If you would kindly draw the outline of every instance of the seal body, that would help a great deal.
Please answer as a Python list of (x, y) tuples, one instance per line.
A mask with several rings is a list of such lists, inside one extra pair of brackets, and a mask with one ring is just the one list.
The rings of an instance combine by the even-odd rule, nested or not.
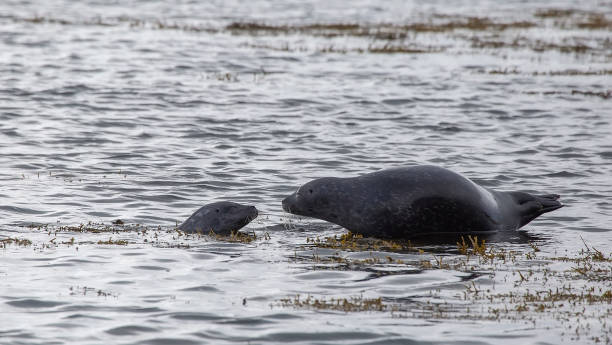
[(298, 191), (283, 200), (283, 209), (289, 213), (321, 219), (340, 225), (353, 232), (368, 236), (392, 238), (403, 238), (425, 233), (447, 232), (464, 233), (498, 230), (516, 230), (542, 214), (564, 206), (557, 200), (559, 195), (542, 195), (538, 196), (520, 192), (499, 192), (481, 186), (455, 172), (437, 166), (415, 166), (388, 169), (352, 178), (322, 178), (311, 181), (300, 187)]
[(243, 205), (232, 202), (216, 202), (203, 206), (194, 213), (184, 222), (178, 228), (184, 232), (209, 234), (210, 230), (217, 234), (229, 234), (233, 231), (237, 231), (249, 223), (258, 216), (258, 210), (253, 206)]

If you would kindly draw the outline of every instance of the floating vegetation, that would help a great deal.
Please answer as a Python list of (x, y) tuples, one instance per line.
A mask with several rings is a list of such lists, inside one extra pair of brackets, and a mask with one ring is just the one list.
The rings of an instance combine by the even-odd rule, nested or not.
[(257, 35), (266, 34), (306, 34), (315, 36), (332, 37), (341, 36), (368, 37), (389, 40), (406, 38), (409, 33), (429, 32), (436, 33), (458, 30), (468, 30), (477, 31), (492, 30), (503, 31), (511, 28), (522, 29), (534, 27), (535, 23), (527, 21), (499, 22), (489, 18), (473, 17), (463, 17), (455, 16), (450, 21), (438, 22), (429, 21), (404, 24), (383, 24), (367, 25), (355, 23), (322, 23), (295, 25), (275, 25), (256, 22), (237, 22), (229, 24), (225, 29), (235, 34), (253, 34)]
[(477, 72), (479, 73), (507, 75), (529, 74), (533, 76), (599, 76), (612, 75), (612, 69), (590, 70), (583, 70), (571, 69), (551, 71), (535, 71), (530, 73), (526, 73), (522, 72), (516, 67), (512, 67), (510, 68), (507, 67), (503, 68), (498, 68), (487, 70), (482, 69)]
[[(139, 224), (126, 224), (120, 220), (116, 220), (109, 224), (92, 222), (82, 223), (76, 226), (70, 225), (52, 226), (48, 224), (32, 224), (27, 227), (31, 230), (36, 230), (50, 233), (65, 232), (94, 233), (112, 233), (131, 232), (135, 231), (137, 232), (151, 230), (149, 227)], [(156, 227), (157, 230), (161, 230), (161, 227)]]
[(117, 298), (118, 294), (108, 291), (106, 291), (85, 286), (81, 287), (82, 286), (70, 286), (69, 289), (69, 295), (74, 296), (79, 296), (77, 295), (85, 296), (89, 294), (90, 295), (95, 295), (103, 297), (113, 297)]
[(612, 90), (602, 91), (590, 91), (574, 90), (569, 91), (526, 91), (522, 93), (532, 95), (575, 95), (590, 96), (599, 97), (603, 99), (608, 99), (612, 97)]
[(537, 10), (534, 15), (535, 17), (544, 18), (553, 18), (568, 17), (578, 12), (577, 10), (571, 9), (557, 9), (551, 8), (553, 9), (545, 9)]
[(107, 241), (103, 241), (101, 240), (97, 242), (97, 244), (102, 245), (119, 245), (124, 246), (128, 244), (128, 241), (126, 240), (114, 240), (111, 238), (110, 237)]
[[(37, 15), (32, 17), (5, 16), (5, 18), (18, 22), (37, 24), (51, 24), (68, 26), (72, 25), (113, 27), (123, 25), (133, 28), (182, 31), (200, 33), (211, 33), (228, 32), (234, 34), (263, 35), (278, 35), (301, 34), (331, 38), (341, 36), (366, 37), (383, 40), (392, 40), (403, 39), (412, 33), (436, 33), (451, 32), (457, 30), (480, 31), (503, 31), (511, 29), (526, 29), (544, 26), (544, 22), (525, 20), (508, 21), (501, 18), (434, 14), (429, 18), (422, 20), (416, 19), (406, 23), (381, 23), (375, 24), (353, 23), (320, 23), (298, 24), (274, 24), (262, 22), (234, 22), (220, 28), (197, 24), (173, 22), (162, 19), (143, 19), (129, 16), (107, 17), (96, 16), (79, 20), (72, 20), (61, 18)], [(535, 11), (534, 18), (542, 20), (555, 19), (552, 24), (560, 28), (597, 29), (606, 29), (612, 27), (612, 23), (604, 13), (580, 11), (569, 9), (548, 9)]]
[(533, 72), (532, 75), (536, 76), (540, 75), (557, 76), (585, 76), (608, 75), (612, 75), (612, 69), (596, 70), (588, 70), (584, 71), (572, 69), (567, 69), (569, 70), (564, 70), (544, 72)]
[[(326, 53), (345, 54), (352, 53), (363, 54), (367, 53), (378, 54), (415, 54), (436, 53), (444, 51), (444, 47), (428, 46), (421, 46), (414, 44), (387, 44), (381, 45), (369, 45), (365, 48), (350, 48), (333, 45), (326, 46), (317, 48), (312, 51), (319, 53)], [(288, 43), (284, 43), (278, 46), (265, 44), (241, 44), (242, 47), (247, 47), (251, 48), (287, 52), (306, 52), (311, 51), (309, 48), (302, 46), (291, 47)]]
[(80, 20), (71, 20), (37, 15), (33, 17), (7, 17), (16, 22), (21, 22), (37, 24), (54, 24), (68, 26), (91, 26), (114, 27), (122, 25), (127, 25), (131, 28), (144, 28), (160, 30), (177, 30), (191, 32), (200, 32), (215, 33), (219, 31), (215, 29), (199, 25), (181, 24), (158, 19), (152, 20), (145, 20), (126, 16), (112, 17), (104, 17), (97, 16), (92, 18), (88, 18)]
[(529, 49), (536, 52), (557, 51), (563, 53), (573, 53), (578, 54), (589, 53), (595, 53), (601, 51), (603, 47), (595, 46), (591, 46), (581, 43), (568, 41), (565, 43), (558, 43), (548, 42), (541, 40), (532, 40), (522, 36), (516, 37), (510, 41), (495, 39), (489, 39), (475, 36), (470, 38), (472, 47), (480, 49), (499, 49), (503, 48), (522, 49)]
[(8, 238), (0, 239), (0, 247), (1, 245), (3, 249), (7, 247), (7, 245), (14, 244), (18, 246), (28, 246), (32, 245), (32, 241), (28, 239), (10, 238), (11, 237)]
[(320, 298), (316, 298), (310, 295), (303, 299), (299, 294), (292, 297), (283, 298), (278, 301), (278, 305), (282, 307), (291, 307), (299, 309), (329, 310), (347, 312), (360, 312), (371, 311), (380, 312), (389, 311), (394, 312), (399, 311), (401, 306), (398, 304), (391, 304), (385, 303), (381, 297), (375, 298), (365, 298), (362, 296), (356, 296), (333, 298), (326, 299), (325, 297)]
[(411, 251), (416, 251), (416, 249), (412, 246), (411, 241), (402, 241), (384, 240), (373, 238), (365, 238), (361, 235), (350, 232), (348, 232), (339, 236), (336, 235), (322, 238), (318, 237), (314, 238), (307, 238), (306, 242), (314, 247), (358, 251), (369, 251), (373, 250), (377, 251), (381, 250), (388, 251), (402, 251), (406, 252)]
[[(211, 229), (208, 236), (217, 240), (220, 241), (235, 243), (245, 243), (247, 244), (257, 240), (257, 236), (255, 232), (247, 233), (242, 232), (238, 231), (233, 231), (228, 235), (217, 234)], [(269, 233), (267, 237), (269, 240)]]
[(491, 74), (501, 74), (505, 75), (512, 74), (518, 74), (520, 73), (516, 67), (510, 69), (509, 68), (505, 68), (501, 69), (502, 68), (490, 70), (486, 73)]

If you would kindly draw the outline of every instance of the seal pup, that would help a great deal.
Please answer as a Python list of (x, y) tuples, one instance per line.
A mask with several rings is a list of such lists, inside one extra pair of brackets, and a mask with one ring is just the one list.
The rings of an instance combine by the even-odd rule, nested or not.
[(283, 200), (282, 205), (285, 211), (293, 214), (321, 219), (337, 224), (353, 232), (368, 236), (388, 238), (404, 238), (425, 233), (465, 233), (501, 230), (515, 230), (525, 225), (540, 215), (558, 209), (564, 205), (557, 201), (559, 195), (533, 195), (528, 193), (495, 191), (481, 186), (455, 172), (436, 166), (414, 166), (388, 169), (351, 178), (337, 178), (329, 177), (316, 179), (301, 186), (297, 191)]
[(233, 231), (237, 231), (249, 223), (258, 216), (258, 210), (253, 206), (242, 205), (237, 203), (224, 201), (225, 202), (217, 202), (205, 205), (192, 214), (188, 219), (179, 226), (179, 229), (185, 232), (193, 233), (197, 232), (207, 234), (212, 230), (215, 234), (229, 234)]

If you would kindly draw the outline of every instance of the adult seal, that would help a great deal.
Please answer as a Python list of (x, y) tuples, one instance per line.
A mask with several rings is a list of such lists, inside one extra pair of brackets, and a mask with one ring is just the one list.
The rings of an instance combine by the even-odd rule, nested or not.
[(327, 177), (314, 180), (303, 185), (293, 194), (282, 200), (282, 206), (285, 211), (293, 214), (321, 219), (337, 224), (353, 232), (368, 236), (388, 238), (404, 238), (425, 233), (464, 233), (500, 230), (517, 230), (542, 214), (555, 210), (563, 206), (558, 200), (559, 195), (533, 195), (528, 193), (495, 191), (481, 186), (455, 172), (437, 166), (414, 166), (388, 169), (351, 178), (339, 178)]
[(258, 216), (258, 210), (253, 206), (244, 205), (232, 202), (222, 201), (224, 202), (217, 202), (205, 205), (192, 214), (186, 221), (179, 226), (180, 230), (190, 233), (200, 233), (207, 234), (212, 231), (217, 234), (229, 234), (233, 231), (237, 231), (249, 223)]

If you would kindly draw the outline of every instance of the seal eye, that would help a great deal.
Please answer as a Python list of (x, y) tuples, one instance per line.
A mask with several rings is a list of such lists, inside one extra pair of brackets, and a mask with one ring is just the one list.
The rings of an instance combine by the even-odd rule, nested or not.
[(312, 194), (313, 192), (313, 190), (311, 189), (309, 189), (309, 193)]
[(216, 209), (216, 212), (219, 213), (221, 211), (218, 209)]

